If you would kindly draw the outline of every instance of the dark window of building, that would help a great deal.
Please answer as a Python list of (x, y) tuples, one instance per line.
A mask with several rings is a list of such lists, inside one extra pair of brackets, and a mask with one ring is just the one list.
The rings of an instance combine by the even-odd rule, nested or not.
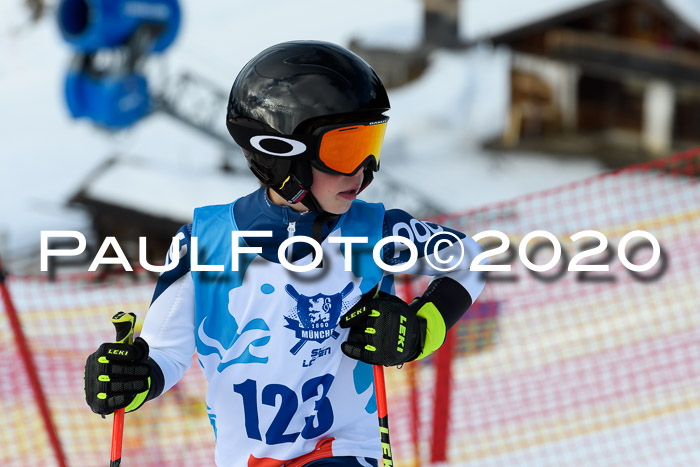
[(652, 18), (648, 11), (642, 9), (638, 9), (635, 13), (636, 25), (638, 30), (646, 32), (650, 30), (652, 26)]
[(619, 81), (587, 75), (582, 75), (579, 81), (578, 90), (579, 113), (578, 118), (578, 127), (584, 131), (601, 131), (615, 128), (640, 131), (642, 126), (642, 98), (641, 94), (628, 89)]

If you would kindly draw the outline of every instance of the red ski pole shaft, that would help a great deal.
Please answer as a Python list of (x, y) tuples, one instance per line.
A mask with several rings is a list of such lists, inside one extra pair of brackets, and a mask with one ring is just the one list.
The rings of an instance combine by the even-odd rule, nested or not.
[(121, 462), (122, 442), (123, 438), (124, 416), (124, 409), (120, 409), (114, 412), (112, 442), (110, 460), (110, 467), (119, 467)]
[[(110, 461), (110, 467), (119, 467), (121, 463), (121, 458), (125, 409), (120, 409), (114, 412), (112, 438)], [(132, 344), (134, 331), (135, 327), (136, 317), (135, 313), (125, 313), (120, 311), (110, 319), (115, 327), (117, 335), (116, 340), (117, 343), (125, 343)]]
[(382, 449), (382, 456), (384, 467), (389, 467), (393, 466), (393, 460), (391, 450), (389, 434), (388, 409), (386, 395), (386, 390), (384, 376), (384, 368), (380, 365), (373, 365), (374, 374), (375, 392), (376, 397), (380, 432), (380, 438)]

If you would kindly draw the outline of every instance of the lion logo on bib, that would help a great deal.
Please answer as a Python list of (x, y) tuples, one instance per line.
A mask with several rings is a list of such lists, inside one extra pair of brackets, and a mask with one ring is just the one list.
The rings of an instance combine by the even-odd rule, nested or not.
[(341, 292), (331, 295), (318, 294), (311, 296), (300, 294), (291, 284), (285, 285), (285, 290), (296, 302), (295, 308), (291, 310), (291, 316), (285, 316), (287, 323), (286, 328), (293, 330), (298, 341), (290, 351), (295, 356), (307, 341), (314, 341), (320, 343), (331, 337), (337, 339), (339, 335), (335, 329), (343, 308), (343, 300), (354, 290), (354, 283), (349, 283)]

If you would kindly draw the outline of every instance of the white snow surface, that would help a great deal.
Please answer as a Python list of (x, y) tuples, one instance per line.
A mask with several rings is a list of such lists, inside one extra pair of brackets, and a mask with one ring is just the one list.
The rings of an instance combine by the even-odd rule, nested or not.
[(86, 193), (93, 199), (105, 202), (112, 202), (115, 195), (115, 187), (119, 187), (125, 179), (139, 190), (122, 190), (119, 200), (120, 205), (158, 214), (165, 218), (176, 220), (187, 220), (191, 218), (193, 208), (223, 201), (221, 196), (225, 195), (230, 199), (235, 199), (256, 190), (259, 186), (255, 178), (246, 173), (235, 173), (213, 172), (209, 170), (183, 172), (179, 170), (168, 170), (161, 167), (155, 167), (142, 160), (134, 159), (127, 159), (113, 169), (96, 175), (94, 181), (86, 188)]
[[(89, 218), (82, 212), (64, 207), (67, 199), (77, 191), (95, 169), (110, 157), (144, 160), (142, 176), (101, 179), (100, 194), (119, 202), (175, 212), (188, 212), (200, 202), (221, 203), (231, 201), (240, 191), (238, 187), (227, 190), (217, 169), (222, 151), (220, 144), (162, 115), (153, 115), (132, 129), (114, 135), (97, 129), (88, 122), (71, 120), (64, 101), (63, 81), (73, 53), (60, 38), (55, 19), (50, 13), (36, 25), (30, 22), (23, 2), (0, 2), (0, 100), (3, 109), (0, 132), (0, 254), (12, 258), (39, 251), (39, 230), (88, 229)], [(508, 51), (483, 47), (460, 53), (438, 52), (431, 56), (431, 68), (415, 83), (390, 91), (392, 106), (381, 170), (374, 184), (384, 177), (410, 184), (416, 193), (447, 211), (461, 210), (547, 188), (596, 174), (604, 169), (594, 161), (562, 161), (535, 154), (516, 153), (496, 154), (482, 150), (478, 141), (497, 135), (503, 127), (508, 97)], [(355, 37), (383, 46), (413, 47), (421, 38), (422, 2), (418, 0), (357, 1), (343, 4), (321, 0), (243, 2), (222, 0), (199, 3), (183, 0), (183, 25), (174, 46), (148, 70), (152, 86), (158, 86), (165, 72), (171, 76), (191, 69), (227, 90), (241, 67), (263, 48), (288, 39), (319, 39), (346, 45)], [(538, 4), (577, 5), (583, 0), (522, 2), (499, 0), (470, 0), (461, 6), (474, 24), (489, 32), (547, 11)], [(691, 0), (671, 0), (682, 5), (688, 17), (700, 17), (700, 4)], [(189, 180), (175, 197), (177, 178)], [(373, 186), (369, 186), (365, 198), (373, 202)], [(161, 172), (162, 177), (148, 177), (144, 174)], [(183, 196), (198, 191), (202, 196)]]

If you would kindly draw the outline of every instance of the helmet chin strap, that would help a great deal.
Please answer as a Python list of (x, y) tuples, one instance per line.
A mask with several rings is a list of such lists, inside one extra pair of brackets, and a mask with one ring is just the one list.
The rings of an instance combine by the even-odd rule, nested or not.
[[(311, 191), (312, 175), (310, 164), (305, 171), (303, 167), (297, 167), (290, 171), (286, 179), (280, 184), (272, 186), (272, 189), (290, 204), (301, 203), (311, 211), (319, 215), (314, 220), (312, 227), (312, 238), (321, 244), (322, 240), (324, 224), (328, 221), (336, 220), (340, 215), (328, 212), (323, 209), (320, 204)], [(369, 167), (365, 167), (363, 181), (358, 193), (362, 192), (373, 180), (373, 172)], [(323, 262), (321, 262), (318, 267), (323, 268)], [(302, 182), (307, 180), (307, 184)]]
[(300, 167), (301, 164), (294, 164), (284, 180), (281, 183), (272, 185), (272, 189), (290, 204), (300, 203), (307, 207), (310, 211), (320, 214), (327, 213), (320, 205), (311, 191), (312, 179), (312, 175), (310, 165), (307, 167)]
[[(319, 202), (311, 192), (310, 185), (306, 185), (302, 184), (295, 174), (290, 172), (281, 185), (273, 185), (272, 189), (290, 204), (300, 203), (307, 207), (309, 210), (318, 214), (315, 218), (312, 225), (312, 238), (321, 245), (323, 230), (326, 221), (336, 219), (338, 215), (327, 212), (321, 207)], [(322, 268), (324, 263), (322, 260), (317, 267)]]
[[(272, 185), (272, 189), (290, 204), (300, 203), (307, 207), (309, 210), (318, 214), (324, 214), (328, 217), (336, 216), (336, 214), (325, 211), (320, 204), (311, 191), (313, 177), (310, 165), (302, 166), (299, 164), (295, 167), (293, 166), (286, 178), (282, 183)], [(362, 192), (373, 180), (373, 172), (371, 168), (365, 166), (363, 180), (358, 193)]]

